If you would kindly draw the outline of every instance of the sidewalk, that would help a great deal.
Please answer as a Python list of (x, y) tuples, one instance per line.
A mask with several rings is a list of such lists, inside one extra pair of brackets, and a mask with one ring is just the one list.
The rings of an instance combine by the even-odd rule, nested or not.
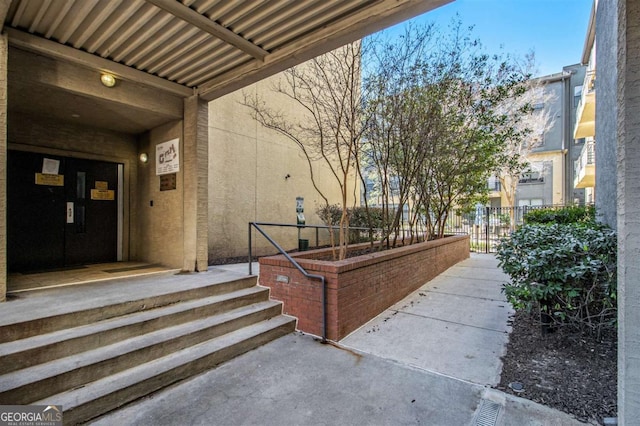
[(497, 267), (497, 261), (493, 255), (473, 255), (473, 257), (449, 269), (339, 343), (362, 352), (482, 385), (497, 385), (500, 379), (501, 365), (500, 359), (504, 352), (510, 330), (509, 317), (514, 313), (501, 290), (501, 285), (509, 279)]
[(499, 380), (500, 358), (508, 338), (508, 320), (511, 310), (500, 291), (504, 279), (492, 255), (474, 255), (469, 259), (453, 267), (343, 340), (337, 345), (323, 345), (311, 336), (298, 333), (286, 336), (228, 362), (213, 370), (155, 394), (99, 419), (93, 425), (237, 425), (241, 424), (272, 425), (523, 425), (582, 425), (565, 413), (489, 388)]

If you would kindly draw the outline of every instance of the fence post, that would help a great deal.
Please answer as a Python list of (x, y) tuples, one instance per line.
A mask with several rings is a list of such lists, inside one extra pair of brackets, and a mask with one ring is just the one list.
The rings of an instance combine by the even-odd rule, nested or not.
[(489, 220), (490, 222), (490, 209), (489, 207), (485, 207), (486, 225), (486, 231), (485, 236), (486, 240), (485, 253), (489, 253), (489, 248), (490, 240), (489, 236), (490, 226)]

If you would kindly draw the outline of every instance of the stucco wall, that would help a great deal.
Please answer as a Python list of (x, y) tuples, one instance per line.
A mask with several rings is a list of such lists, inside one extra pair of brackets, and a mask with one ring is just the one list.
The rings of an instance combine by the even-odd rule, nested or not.
[(183, 231), (184, 219), (183, 209), (184, 205), (183, 180), (184, 166), (181, 158), (181, 170), (176, 175), (176, 190), (160, 191), (160, 177), (156, 175), (156, 165), (155, 152), (157, 144), (176, 138), (180, 138), (180, 153), (184, 153), (182, 141), (182, 121), (176, 121), (151, 130), (140, 139), (139, 152), (148, 153), (149, 161), (138, 166), (138, 184), (136, 197), (139, 205), (136, 221), (137, 226), (133, 230), (136, 242), (135, 247), (139, 260), (158, 263), (175, 268), (183, 268), (183, 243), (184, 235)]
[(9, 120), (11, 124), (8, 131), (9, 148), (13, 148), (25, 150), (38, 150), (42, 148), (50, 151), (55, 150), (62, 155), (72, 155), (78, 157), (108, 161), (121, 162), (135, 160), (137, 150), (136, 146), (137, 141), (135, 136), (121, 133), (73, 124), (69, 122), (65, 122), (54, 120), (41, 116), (27, 115), (9, 110)]
[(617, 56), (618, 46), (617, 39), (618, 35), (616, 23), (617, 19), (617, 0), (599, 2), (596, 24), (597, 31), (596, 54), (597, 63), (596, 68), (596, 142), (595, 146), (596, 170), (596, 192), (595, 201), (597, 213), (600, 220), (615, 229), (617, 225), (616, 212), (617, 187), (616, 170), (616, 142), (618, 103), (617, 96)]
[[(314, 212), (322, 203), (322, 199), (312, 186), (307, 161), (295, 143), (273, 131), (264, 128), (251, 118), (249, 108), (241, 104), (245, 95), (253, 97), (258, 96), (266, 100), (272, 108), (278, 109), (293, 119), (300, 116), (301, 109), (285, 98), (275, 95), (271, 90), (279, 75), (223, 97), (209, 104), (209, 260), (221, 257), (246, 255), (248, 240), (247, 224), (251, 221), (287, 223), (296, 223), (296, 196), (304, 197), (304, 211), (307, 224), (323, 224)], [(340, 191), (333, 176), (319, 161), (314, 164), (314, 173), (321, 188), (327, 195), (331, 203), (339, 203)], [(286, 249), (297, 248), (297, 232), (295, 228), (280, 228), (268, 227), (267, 232)], [(274, 253), (274, 250), (264, 238), (257, 236), (253, 238), (255, 254)], [(303, 230), (301, 238), (308, 238), (315, 242), (315, 230)], [(326, 236), (326, 232), (322, 232), (321, 237)]]
[[(617, 93), (617, 157), (617, 184), (618, 276), (618, 317), (619, 321), (618, 338), (618, 415), (620, 425), (636, 425), (640, 414), (640, 333), (640, 266), (638, 262), (640, 254), (640, 192), (637, 185), (640, 180), (640, 104), (640, 29), (640, 2), (620, 0), (609, 2), (601, 1), (597, 25), (598, 37), (603, 27), (617, 28), (617, 45), (612, 45), (616, 54), (616, 67), (608, 68), (606, 61), (603, 65), (598, 56), (598, 69), (617, 70), (617, 85), (610, 93)], [(616, 141), (613, 133), (604, 135), (608, 143)], [(597, 116), (596, 128), (599, 129), (604, 117)], [(602, 192), (602, 188), (596, 187), (596, 199)], [(597, 91), (598, 101), (603, 90), (598, 87)], [(600, 168), (600, 159), (597, 159), (596, 171)], [(596, 145), (602, 142), (598, 138)], [(614, 23), (617, 14), (617, 25)]]
[(553, 151), (562, 149), (563, 137), (563, 104), (564, 98), (563, 94), (564, 82), (562, 79), (544, 84), (544, 96), (549, 97), (549, 101), (544, 106), (544, 111), (549, 113), (549, 116), (552, 121), (544, 136), (544, 143), (539, 147), (532, 150), (533, 153), (548, 151)]
[[(540, 146), (533, 149), (529, 157), (530, 162), (547, 162), (545, 183), (519, 184), (517, 190), (516, 204), (518, 199), (543, 199), (543, 204), (561, 204), (573, 202), (575, 198), (584, 198), (583, 190), (573, 188), (573, 176), (574, 160), (579, 156), (583, 144), (574, 144), (573, 135), (576, 113), (575, 87), (582, 85), (584, 78), (586, 67), (580, 64), (576, 64), (563, 67), (564, 75), (556, 74), (549, 76), (544, 86), (545, 95), (550, 97), (544, 105), (544, 111), (549, 113), (552, 121), (544, 135), (544, 143)], [(502, 205), (506, 205), (506, 200), (503, 196)]]

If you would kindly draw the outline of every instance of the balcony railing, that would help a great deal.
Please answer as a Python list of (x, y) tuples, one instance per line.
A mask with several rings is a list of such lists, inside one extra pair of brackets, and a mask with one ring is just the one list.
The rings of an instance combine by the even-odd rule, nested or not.
[(544, 183), (544, 177), (542, 176), (524, 176), (519, 179), (518, 183), (521, 184), (540, 183)]
[(596, 70), (594, 69), (590, 69), (592, 70), (588, 70), (585, 74), (585, 78), (583, 84), (583, 94), (588, 94), (594, 91), (595, 90), (596, 78)]
[(596, 77), (596, 70), (594, 69), (586, 72), (585, 75), (584, 81), (583, 83), (581, 97), (577, 107), (577, 111), (581, 111), (581, 109), (587, 101), (586, 96), (591, 94), (595, 91)]
[(576, 167), (576, 171), (589, 165), (595, 165), (595, 140), (587, 140), (581, 152), (580, 156), (575, 163)]
[(593, 69), (586, 72), (582, 88), (581, 96), (576, 111), (576, 121), (574, 129), (574, 139), (579, 139), (588, 136), (593, 136), (595, 133), (595, 98), (596, 76), (596, 70)]
[(595, 171), (595, 142), (593, 139), (589, 139), (585, 144), (578, 159), (574, 162), (575, 178), (574, 187), (579, 188), (590, 187), (594, 187)]

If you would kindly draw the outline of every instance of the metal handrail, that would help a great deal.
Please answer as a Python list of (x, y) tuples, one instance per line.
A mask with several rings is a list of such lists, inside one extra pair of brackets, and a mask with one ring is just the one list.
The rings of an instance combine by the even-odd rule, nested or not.
[[(316, 229), (316, 247), (319, 239), (317, 231), (320, 229), (329, 229), (331, 230), (340, 229), (340, 226), (318, 225), (287, 224), (267, 222), (249, 222), (249, 248), (248, 252), (249, 270), (249, 275), (252, 275), (252, 263), (251, 234), (251, 225), (257, 228), (260, 226), (267, 226), (288, 227), (301, 229), (308, 228)], [(380, 231), (380, 228), (356, 227), (349, 226), (348, 230)], [(280, 247), (261, 231), (261, 232), (276, 248)], [(281, 252), (285, 250), (280, 249)]]
[(278, 244), (270, 237), (266, 233), (260, 226), (261, 225), (265, 226), (270, 225), (300, 227), (307, 227), (303, 225), (287, 225), (263, 223), (253, 222), (249, 222), (248, 233), (249, 237), (249, 275), (252, 275), (252, 270), (251, 266), (252, 260), (252, 254), (251, 249), (252, 245), (251, 236), (251, 228), (252, 226), (257, 230), (283, 255), (307, 278), (316, 279), (320, 280), (322, 285), (322, 313), (323, 323), (322, 342), (326, 343), (326, 297), (326, 284), (325, 277), (321, 275), (311, 274), (305, 270)]

